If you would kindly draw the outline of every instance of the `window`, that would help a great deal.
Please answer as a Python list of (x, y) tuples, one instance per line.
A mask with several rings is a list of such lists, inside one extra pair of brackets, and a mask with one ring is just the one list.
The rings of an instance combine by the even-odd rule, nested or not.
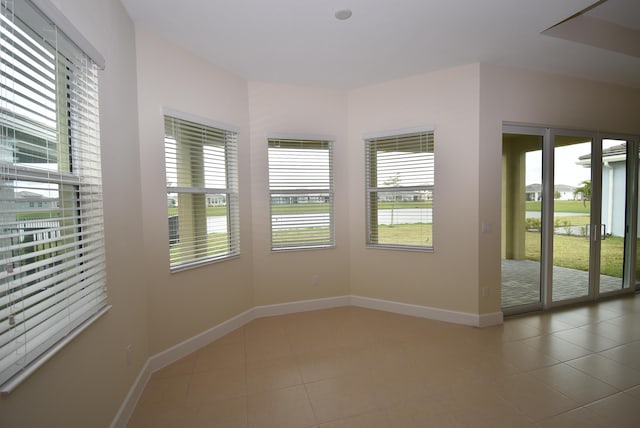
[(332, 153), (332, 142), (327, 140), (302, 140), (273, 138), (268, 140), (269, 180), (271, 215), (271, 245), (273, 250), (321, 248), (334, 246), (333, 206)]
[(0, 376), (1, 392), (8, 392), (59, 348), (107, 309), (98, 110), (98, 65), (65, 36), (59, 28), (29, 2), (2, 2), (0, 13), (0, 344)]
[(237, 168), (237, 132), (202, 124), (203, 120), (197, 118), (195, 122), (172, 115), (165, 116), (165, 157), (167, 192), (170, 269), (174, 271), (240, 255)]
[(408, 249), (433, 249), (433, 229), (434, 157), (434, 136), (432, 131), (425, 131), (365, 139), (367, 198), (367, 245), (372, 246), (394, 247)]

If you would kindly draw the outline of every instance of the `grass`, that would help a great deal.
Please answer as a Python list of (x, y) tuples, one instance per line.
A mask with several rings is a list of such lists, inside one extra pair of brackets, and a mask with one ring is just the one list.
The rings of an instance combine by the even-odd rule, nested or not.
[[(329, 203), (301, 203), (299, 204), (284, 204), (274, 205), (271, 213), (280, 215), (293, 214), (304, 214), (325, 213), (329, 212)], [(411, 201), (407, 202), (380, 202), (377, 209), (400, 209), (423, 208), (432, 208), (432, 201)], [(215, 207), (206, 207), (206, 216), (224, 216), (228, 213), (226, 206), (217, 206)], [(168, 210), (168, 217), (178, 215), (178, 207), (170, 207)]]
[[(553, 246), (554, 256), (553, 265), (585, 271), (589, 270), (589, 245), (590, 241), (581, 236), (571, 236), (555, 234)], [(624, 238), (620, 237), (613, 237), (609, 236), (605, 240), (601, 241), (601, 274), (617, 277), (623, 277)], [(525, 241), (527, 259), (535, 261), (540, 261), (540, 243), (541, 235), (537, 232), (526, 232)]]
[(378, 225), (378, 244), (404, 245), (417, 246), (433, 246), (432, 229), (433, 225), (424, 223), (417, 223), (413, 224), (397, 224), (392, 226), (388, 225)]
[[(590, 201), (586, 201), (584, 204), (583, 201), (563, 200), (554, 200), (554, 212), (567, 212), (588, 214), (590, 211)], [(525, 206), (525, 210), (528, 211), (541, 212), (541, 201), (527, 201)]]

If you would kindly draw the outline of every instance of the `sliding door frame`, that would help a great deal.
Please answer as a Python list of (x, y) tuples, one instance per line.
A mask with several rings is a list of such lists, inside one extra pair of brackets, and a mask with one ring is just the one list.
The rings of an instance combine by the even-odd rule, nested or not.
[[(553, 198), (543, 197), (542, 204), (542, 220), (540, 290), (540, 302), (503, 308), (504, 315), (539, 310), (544, 310), (581, 302), (597, 301), (603, 297), (632, 293), (640, 289), (640, 280), (636, 274), (638, 231), (639, 172), (640, 166), (639, 154), (640, 146), (640, 137), (625, 134), (519, 124), (515, 123), (503, 123), (502, 134), (513, 134), (539, 136), (543, 136), (542, 164), (542, 181), (543, 195), (554, 195), (554, 155), (556, 136), (581, 137), (591, 140), (591, 179), (592, 187), (590, 215), (589, 278), (589, 288), (586, 296), (554, 302), (552, 298), (553, 274), (553, 231), (554, 221)], [(606, 139), (615, 139), (627, 141), (627, 185), (625, 203), (625, 239), (624, 248), (623, 285), (620, 290), (601, 293), (599, 284), (600, 274), (601, 239), (602, 193), (602, 142)]]

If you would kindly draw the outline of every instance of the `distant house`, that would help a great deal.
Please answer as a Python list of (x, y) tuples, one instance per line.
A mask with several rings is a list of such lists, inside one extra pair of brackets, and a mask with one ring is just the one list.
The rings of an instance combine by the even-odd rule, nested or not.
[(59, 200), (56, 198), (48, 198), (38, 193), (27, 191), (17, 191), (15, 194), (16, 202), (15, 206), (17, 210), (22, 211), (34, 212), (39, 211), (48, 211), (59, 206)]
[[(602, 222), (606, 227), (606, 233), (615, 236), (624, 236), (625, 227), (626, 161), (626, 155), (627, 151), (626, 142), (622, 143), (602, 150)], [(587, 167), (591, 167), (591, 155), (587, 154), (579, 157), (577, 164)]]
[[(554, 199), (559, 200), (573, 200), (577, 198), (574, 193), (576, 188), (568, 185), (559, 184), (554, 186)], [(542, 198), (542, 184), (531, 184), (526, 186), (525, 190), (526, 194), (526, 201), (540, 201)]]

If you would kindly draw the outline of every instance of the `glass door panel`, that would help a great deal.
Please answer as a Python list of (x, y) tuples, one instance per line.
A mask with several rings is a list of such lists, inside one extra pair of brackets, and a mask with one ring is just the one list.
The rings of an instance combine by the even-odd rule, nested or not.
[(621, 140), (605, 139), (602, 144), (602, 188), (601, 211), (600, 274), (599, 289), (600, 293), (606, 293), (624, 288), (623, 275), (625, 248), (627, 173), (627, 141)]
[(552, 302), (582, 298), (589, 296), (589, 280), (591, 247), (590, 240), (592, 231), (591, 224), (591, 162), (592, 140), (586, 137), (557, 136), (554, 141), (554, 179), (552, 247), (553, 255), (552, 280)]
[(540, 262), (542, 227), (542, 159), (543, 137), (539, 135), (509, 134), (504, 133), (503, 138), (502, 219), (502, 286), (501, 295), (503, 308), (520, 308), (533, 305), (541, 305), (541, 266)]

